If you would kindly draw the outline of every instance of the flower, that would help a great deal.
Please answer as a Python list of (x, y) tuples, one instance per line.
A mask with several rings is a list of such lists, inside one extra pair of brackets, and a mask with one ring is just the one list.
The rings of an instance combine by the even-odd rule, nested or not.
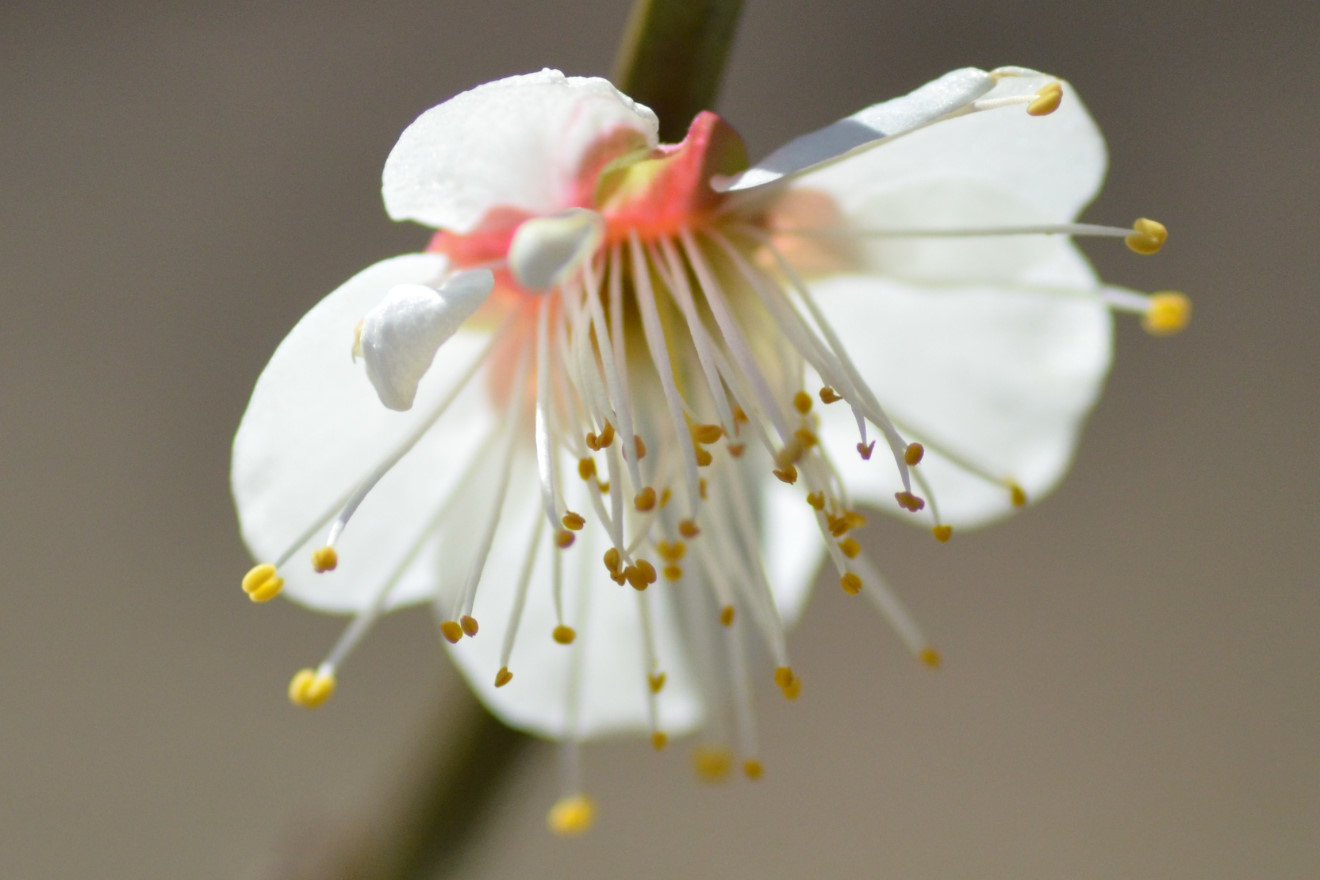
[[(749, 778), (760, 776), (750, 682), (770, 675), (790, 699), (802, 688), (784, 640), (824, 559), (845, 592), (869, 597), (915, 655), (935, 666), (939, 658), (852, 534), (865, 523), (862, 504), (922, 522), (943, 542), (955, 527), (985, 523), (1049, 491), (1060, 478), (1110, 364), (1112, 310), (1140, 312), (1155, 333), (1179, 329), (1188, 315), (1181, 294), (1140, 294), (1103, 285), (1071, 242), (1072, 235), (1122, 236), (1139, 253), (1158, 251), (1166, 232), (1144, 218), (1127, 230), (1072, 222), (1098, 190), (1107, 160), (1099, 132), (1068, 85), (1028, 69), (957, 70), (911, 93), (794, 140), (749, 169), (738, 135), (714, 113), (699, 114), (681, 145), (658, 144), (656, 116), (603, 81), (546, 71), (487, 83), (427, 111), (404, 132), (383, 169), (388, 214), (438, 229), (426, 251), (378, 262), (333, 291), (292, 329), (260, 377), (234, 443), (232, 481), (245, 539), (259, 560), (242, 585), (257, 602), (282, 592), (314, 609), (354, 616), (327, 660), (294, 676), (290, 698), (311, 707), (330, 696), (343, 660), (383, 611), (430, 602), (454, 659), (486, 705), (510, 725), (565, 742), (570, 767), (582, 739), (645, 730), (660, 749), (669, 735), (704, 730), (697, 770), (711, 778), (727, 772), (736, 751)], [(569, 832), (589, 825), (594, 810), (574, 773), (550, 825)]]

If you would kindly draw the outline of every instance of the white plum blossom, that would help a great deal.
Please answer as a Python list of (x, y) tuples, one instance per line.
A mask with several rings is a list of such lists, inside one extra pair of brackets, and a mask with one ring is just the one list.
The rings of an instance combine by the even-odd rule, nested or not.
[[(343, 660), (383, 612), (427, 602), (460, 669), (489, 709), (515, 728), (565, 742), (571, 767), (581, 740), (640, 731), (661, 749), (669, 736), (700, 730), (698, 770), (717, 777), (738, 761), (749, 778), (761, 775), (752, 710), (753, 682), (772, 678), (790, 699), (802, 687), (785, 640), (822, 562), (846, 593), (868, 597), (914, 655), (935, 666), (939, 658), (854, 536), (868, 508), (908, 518), (945, 542), (955, 527), (981, 525), (1049, 492), (1062, 476), (1111, 362), (1111, 310), (1140, 312), (1154, 333), (1179, 329), (1189, 309), (1180, 294), (1143, 294), (1102, 285), (1070, 239), (1076, 235), (1122, 236), (1139, 253), (1158, 251), (1166, 233), (1152, 220), (1121, 229), (1073, 222), (1101, 187), (1107, 156), (1097, 128), (1068, 84), (1024, 68), (964, 69), (795, 140), (749, 168), (739, 136), (714, 113), (699, 114), (681, 145), (659, 144), (655, 115), (602, 80), (546, 71), (484, 84), (426, 112), (404, 132), (383, 169), (383, 196), (389, 216), (438, 229), (427, 250), (369, 266), (315, 306), (289, 333), (259, 378), (233, 445), (232, 485), (246, 542), (259, 560), (242, 586), (258, 602), (278, 594), (353, 620), (325, 661), (294, 676), (290, 698), (311, 707), (329, 697)], [(592, 807), (572, 772), (551, 827), (572, 832), (590, 823)]]

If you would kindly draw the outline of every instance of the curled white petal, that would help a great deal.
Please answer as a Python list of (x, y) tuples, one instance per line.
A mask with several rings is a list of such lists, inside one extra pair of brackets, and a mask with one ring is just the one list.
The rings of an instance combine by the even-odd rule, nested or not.
[(381, 303), (364, 316), (361, 329), (360, 346), (367, 374), (381, 401), (388, 408), (401, 411), (411, 408), (421, 379), (430, 367), (439, 348), (485, 300), (493, 288), (493, 274), (486, 269), (455, 273), (439, 287), (405, 283), (391, 289)]
[(557, 285), (595, 251), (605, 234), (605, 220), (597, 212), (582, 208), (571, 208), (547, 217), (536, 218), (523, 222), (515, 232), (508, 251), (509, 266), (519, 284), (530, 290), (547, 290)]

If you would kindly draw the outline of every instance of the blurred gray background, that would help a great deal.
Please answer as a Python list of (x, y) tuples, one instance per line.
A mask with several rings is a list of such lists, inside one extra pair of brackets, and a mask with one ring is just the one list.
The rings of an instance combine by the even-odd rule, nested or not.
[[(1305, 3), (1111, 2), (1100, 4), (748, 0), (719, 107), (759, 155), (792, 136), (963, 65), (1027, 64), (1072, 79), (1109, 137), (1110, 183), (1087, 219), (1121, 223), (1149, 214), (1173, 230), (1164, 254), (1147, 260), (1107, 242), (1088, 249), (1107, 279), (1145, 289), (1185, 288), (1196, 300), (1192, 328), (1169, 341), (1147, 338), (1131, 319), (1119, 322), (1115, 373), (1063, 489), (1012, 522), (941, 546), (896, 521), (867, 529), (878, 557), (946, 655), (935, 674), (910, 661), (887, 630), (832, 588), (820, 589), (791, 644), (808, 687), (796, 705), (760, 693), (765, 779), (711, 788), (694, 781), (682, 742), (657, 756), (640, 740), (590, 748), (586, 773), (602, 812), (594, 834), (564, 843), (544, 831), (543, 814), (557, 793), (553, 749), (532, 748), (502, 792), (466, 875), (555, 877), (1312, 878), (1320, 875), (1320, 618), (1316, 389), (1320, 206), (1317, 13)], [(290, 673), (321, 658), (343, 625), (282, 602), (256, 609), (236, 586), (247, 565), (227, 489), (228, 445), (256, 375), (284, 333), (307, 308), (360, 267), (424, 244), (425, 230), (389, 223), (379, 203), (379, 170), (399, 131), (424, 109), (475, 83), (548, 65), (573, 73), (607, 73), (628, 10), (623, 2), (16, 2), (0, 8), (0, 598), (0, 876), (11, 879), (267, 877), (272, 853), (371, 815), (409, 771), (437, 713), (460, 710), (463, 694), (425, 611), (391, 617), (345, 668), (337, 697), (317, 714), (292, 709), (283, 692)]]

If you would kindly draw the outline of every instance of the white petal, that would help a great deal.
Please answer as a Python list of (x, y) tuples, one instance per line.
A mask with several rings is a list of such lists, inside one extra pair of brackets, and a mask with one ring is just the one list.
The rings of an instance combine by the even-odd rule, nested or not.
[[(535, 517), (543, 516), (537, 496), (535, 463), (531, 454), (521, 457), (494, 547), (480, 583), (473, 615), (481, 625), (478, 634), (449, 647), (452, 656), (483, 703), (509, 725), (550, 738), (565, 738), (575, 730), (582, 739), (649, 730), (648, 687), (636, 590), (610, 581), (601, 562), (606, 545), (599, 524), (591, 521), (568, 550), (558, 550), (544, 533), (539, 545), (525, 608), (509, 664), (513, 679), (501, 689), (494, 686), (506, 629)], [(642, 597), (650, 602), (657, 654), (667, 682), (658, 697), (660, 727), (672, 736), (688, 732), (701, 720), (702, 707), (670, 598), (662, 585), (655, 585)], [(553, 641), (551, 634), (557, 622), (554, 612), (551, 563), (555, 554), (562, 556), (565, 622), (577, 631), (577, 640), (569, 647)], [(575, 662), (578, 667), (578, 699), (574, 718), (570, 690)]]
[[(963, 115), (920, 129), (803, 176), (795, 184), (827, 192), (847, 214), (861, 213), (862, 206), (896, 190), (908, 190), (934, 182), (965, 181), (970, 185), (1007, 192), (1051, 222), (1071, 221), (1099, 190), (1106, 168), (1107, 158), (1103, 139), (1076, 92), (1065, 82), (1061, 106), (1049, 116), (1032, 117), (1019, 105)], [(1052, 79), (1043, 75), (1001, 78), (986, 100), (1034, 92)]]
[(734, 179), (716, 185), (720, 189), (741, 190), (762, 185), (836, 158), (881, 139), (903, 133), (954, 111), (991, 91), (995, 84), (989, 73), (975, 68), (966, 68), (950, 72), (904, 96), (874, 105), (830, 125), (792, 140)]
[[(419, 389), (416, 409), (404, 414), (383, 408), (362, 367), (350, 358), (356, 324), (397, 284), (435, 284), (447, 269), (444, 257), (420, 253), (383, 261), (358, 274), (315, 306), (286, 337), (259, 378), (234, 441), (231, 481), (244, 537), (257, 560), (274, 561), (324, 514), (333, 515), (347, 495), (412, 432), (451, 387), (454, 377), (482, 351), (485, 337), (464, 329), (440, 349), (430, 374)], [(289, 597), (321, 610), (347, 613), (363, 609), (418, 537), (432, 512), (460, 477), (461, 465), (473, 452), (493, 420), (480, 374), (461, 394), (451, 410), (379, 484), (360, 507), (339, 544), (339, 567), (320, 576), (312, 571), (307, 555), (324, 541), (324, 530), (318, 530), (281, 571)], [(435, 590), (428, 566), (414, 566), (390, 596), (390, 607), (419, 601)]]
[(461, 233), (470, 232), (493, 207), (508, 207), (540, 215), (574, 205), (579, 170), (594, 149), (609, 139), (614, 154), (656, 146), (658, 123), (653, 112), (626, 97), (603, 78), (566, 77), (558, 71), (547, 70), (483, 84), (427, 111), (405, 130), (385, 163), (382, 190), (387, 211), (396, 220), (406, 219)]
[[(1060, 242), (1054, 258), (1038, 267), (1017, 288), (976, 285), (934, 289), (905, 286), (874, 277), (848, 276), (821, 280), (812, 286), (819, 302), (861, 372), (891, 416), (929, 446), (919, 469), (930, 479), (943, 517), (956, 526), (974, 525), (1010, 512), (1010, 498), (1003, 487), (971, 475), (932, 449), (938, 443), (998, 478), (1014, 478), (1034, 501), (1052, 489), (1069, 465), (1082, 421), (1099, 395), (1111, 359), (1111, 322), (1108, 310), (1095, 296), (1094, 273), (1072, 246)], [(891, 460), (880, 452), (864, 463), (849, 446), (857, 436), (849, 414), (836, 407), (825, 407), (823, 433), (846, 483), (859, 499), (898, 513), (892, 494), (900, 488)], [(925, 526), (928, 518), (902, 513)]]
[(383, 404), (390, 409), (402, 411), (412, 407), (420, 379), (431, 365), (438, 349), (486, 299), (493, 288), (493, 275), (488, 269), (455, 273), (437, 287), (418, 284), (397, 285), (363, 319), (360, 342), (367, 375)]

